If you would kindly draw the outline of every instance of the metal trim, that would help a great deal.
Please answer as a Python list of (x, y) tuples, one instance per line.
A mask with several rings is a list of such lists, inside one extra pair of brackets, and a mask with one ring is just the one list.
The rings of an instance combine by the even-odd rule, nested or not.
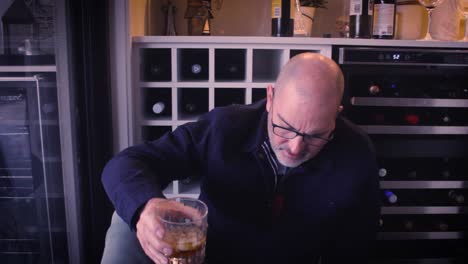
[(454, 206), (398, 206), (392, 207), (383, 206), (381, 209), (381, 214), (397, 215), (400, 214), (468, 214), (468, 207)]
[(438, 99), (416, 98), (400, 98), (378, 97), (379, 98), (371, 97), (352, 97), (350, 100), (351, 104), (357, 106), (388, 106), (411, 107), (468, 107), (468, 99)]
[(410, 240), (423, 239), (427, 240), (438, 239), (462, 239), (466, 237), (466, 232), (378, 232), (378, 240)]
[(468, 181), (411, 181), (388, 181), (382, 180), (384, 181), (380, 181), (380, 188), (385, 189), (459, 189), (468, 188)]
[(396, 48), (382, 48), (360, 47), (341, 47), (339, 50), (339, 64), (348, 65), (394, 65), (399, 66), (403, 65), (408, 66), (450, 66), (448, 67), (457, 66), (461, 66), (468, 67), (468, 63), (462, 64), (455, 64), (433, 63), (409, 63), (387, 62), (347, 62), (345, 56), (345, 50), (352, 50), (381, 51), (404, 52), (427, 52), (429, 51), (435, 53), (468, 53), (468, 51), (460, 49), (449, 50), (439, 49), (418, 49)]
[(468, 134), (468, 126), (401, 126), (379, 125), (360, 125), (361, 129), (362, 129), (369, 134), (409, 134), (426, 135), (424, 134), (433, 135), (464, 135)]

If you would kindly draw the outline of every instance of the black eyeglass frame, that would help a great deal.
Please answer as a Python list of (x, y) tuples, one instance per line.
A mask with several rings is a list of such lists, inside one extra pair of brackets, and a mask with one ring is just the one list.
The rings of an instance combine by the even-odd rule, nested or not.
[[(334, 130), (332, 130), (328, 138), (325, 138), (300, 132), (296, 130), (278, 125), (273, 122), (273, 107), (271, 107), (272, 113), (272, 120), (271, 118), (272, 129), (273, 133), (278, 136), (289, 140), (294, 138), (298, 136), (302, 137), (303, 141), (309, 145), (316, 146), (322, 146), (327, 144), (333, 140), (335, 135)], [(294, 133), (292, 137), (287, 137), (283, 135), (281, 135), (276, 132), (275, 133), (275, 128), (278, 128)], [(323, 142), (319, 144), (312, 144), (306, 140), (307, 138), (321, 140), (323, 140)]]
[[(288, 128), (275, 124), (272, 119), (271, 123), (272, 125), (272, 130), (274, 134), (280, 137), (287, 139), (293, 139), (298, 136), (302, 137), (303, 141), (309, 145), (319, 146), (327, 144), (333, 140), (334, 138), (334, 130), (331, 132), (329, 137), (325, 138), (308, 134), (304, 133), (302, 133), (293, 129)], [(293, 133), (291, 137), (282, 135), (277, 133), (277, 130), (274, 128), (279, 128)], [(307, 140), (309, 139), (313, 140), (314, 139), (323, 141), (323, 143), (317, 144), (311, 144), (311, 142)]]

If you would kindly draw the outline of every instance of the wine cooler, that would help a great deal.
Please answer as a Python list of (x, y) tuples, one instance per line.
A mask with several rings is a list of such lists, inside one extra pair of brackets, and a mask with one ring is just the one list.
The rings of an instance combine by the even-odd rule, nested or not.
[(364, 129), (370, 136), (376, 147), (379, 165), (378, 175), (380, 182), (382, 204), (378, 248), (375, 257), (375, 263), (467, 263), (468, 250), (466, 240), (468, 232), (468, 50), (456, 49), (334, 46), (333, 57), (343, 70), (345, 77), (344, 115)]
[(63, 182), (60, 177), (62, 173), (60, 143), (56, 140), (59, 136), (59, 130), (57, 122), (57, 99), (53, 95), (56, 91), (54, 74), (20, 76), (9, 72), (9, 77), (0, 77), (0, 207), (4, 217), (0, 217), (0, 258), (7, 263), (53, 263), (67, 258), (67, 244), (63, 243), (67, 236), (65, 217)]

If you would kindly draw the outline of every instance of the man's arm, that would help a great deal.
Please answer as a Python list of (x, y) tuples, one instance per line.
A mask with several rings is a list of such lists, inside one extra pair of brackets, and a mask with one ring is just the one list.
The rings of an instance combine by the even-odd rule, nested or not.
[[(200, 172), (201, 149), (205, 145), (207, 136), (206, 122), (196, 122), (187, 124), (176, 129), (173, 133), (166, 134), (158, 140), (131, 147), (121, 152), (108, 162), (102, 174), (102, 181), (106, 191), (117, 212), (122, 218), (126, 222), (134, 229), (140, 212), (148, 200), (157, 197), (163, 197), (162, 191), (168, 184), (174, 180), (185, 178), (191, 176)], [(202, 133), (198, 132), (206, 131)]]

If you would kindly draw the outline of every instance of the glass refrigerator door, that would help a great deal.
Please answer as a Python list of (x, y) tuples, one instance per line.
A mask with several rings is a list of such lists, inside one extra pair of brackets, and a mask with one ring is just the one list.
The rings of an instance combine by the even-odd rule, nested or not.
[(77, 213), (76, 174), (69, 164), (74, 163), (73, 154), (75, 150), (71, 122), (70, 89), (66, 81), (68, 69), (66, 60), (68, 51), (63, 39), (66, 39), (64, 1), (47, 1), (1, 0), (0, 5), (0, 13), (1, 19), (0, 36), (0, 263), (5, 264), (80, 263), (80, 237), (77, 224), (79, 218)]
[(62, 174), (61, 170), (60, 135), (57, 119), (57, 100), (54, 95), (56, 91), (54, 81), (36, 75), (29, 77), (0, 77), (0, 210), (3, 214), (0, 218), (0, 258), (3, 263), (65, 263), (67, 259), (67, 238)]

